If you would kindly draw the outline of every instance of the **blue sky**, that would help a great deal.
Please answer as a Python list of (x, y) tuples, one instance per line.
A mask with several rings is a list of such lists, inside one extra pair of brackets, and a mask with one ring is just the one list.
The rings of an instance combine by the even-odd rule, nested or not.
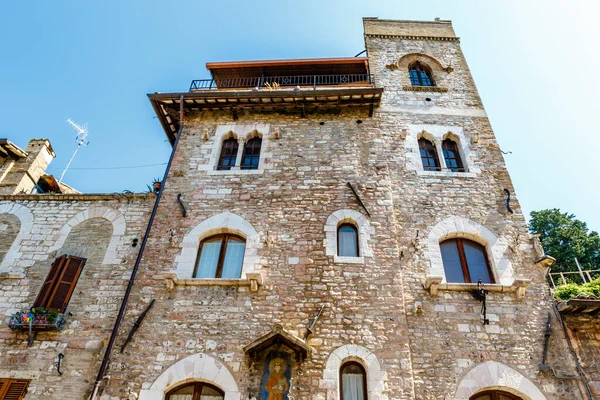
[[(149, 1), (107, 1), (3, 2), (0, 11), (0, 50), (3, 57), (0, 66), (0, 134), (24, 148), (31, 137), (49, 137), (57, 155), (48, 172), (59, 176), (76, 147), (75, 132), (65, 121), (68, 117), (89, 127), (89, 146), (81, 149), (65, 177), (65, 182), (86, 193), (99, 192), (143, 191), (154, 177), (161, 177), (171, 149), (145, 95), (152, 92), (186, 91), (192, 79), (207, 78), (206, 61), (352, 56), (364, 49), (361, 18), (365, 16), (392, 19), (432, 20), (436, 17), (452, 20), (502, 150), (513, 152), (504, 156), (524, 212), (555, 207), (575, 214), (595, 230), (600, 230), (600, 189), (596, 156), (600, 147), (600, 136), (595, 119), (599, 113), (600, 82), (595, 78), (600, 67), (598, 8), (595, 2), (527, 1), (324, 1)], [(144, 165), (160, 164), (145, 168), (95, 169)]]

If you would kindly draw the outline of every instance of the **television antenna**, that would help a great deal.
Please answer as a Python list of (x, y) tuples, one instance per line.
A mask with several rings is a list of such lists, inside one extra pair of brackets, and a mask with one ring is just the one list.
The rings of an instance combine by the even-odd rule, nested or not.
[(85, 140), (88, 134), (87, 124), (82, 125), (84, 126), (79, 125), (73, 121), (69, 118), (66, 122), (68, 122), (78, 133), (75, 138), (77, 143), (77, 147), (75, 151), (69, 160), (67, 165), (63, 171), (58, 181), (58, 182), (62, 182), (64, 176), (71, 163), (78, 151), (81, 146), (86, 146), (90, 143)]

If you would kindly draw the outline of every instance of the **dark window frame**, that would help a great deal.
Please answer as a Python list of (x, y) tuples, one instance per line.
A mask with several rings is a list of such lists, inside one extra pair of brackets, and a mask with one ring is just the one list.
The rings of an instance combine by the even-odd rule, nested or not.
[[(444, 243), (452, 242), (456, 242), (457, 249), (458, 251), (464, 278), (465, 282), (463, 283), (478, 283), (476, 282), (472, 282), (464, 249), (464, 242), (470, 243), (480, 247), (483, 253), (487, 268), (490, 278), (491, 284), (494, 284), (496, 280), (490, 265), (489, 258), (486, 247), (478, 242), (469, 239), (459, 238), (450, 238), (444, 240), (440, 242), (440, 246)], [(450, 283), (458, 283), (456, 282), (447, 282)]]
[[(359, 231), (357, 226), (352, 223), (347, 222), (340, 224), (337, 228), (336, 234), (337, 236), (337, 255), (340, 257), (360, 257)], [(356, 236), (356, 256), (342, 256), (340, 253), (341, 246), (340, 245), (340, 229), (344, 227), (349, 227), (353, 228), (354, 231)]]
[[(447, 138), (442, 141), (442, 149), (446, 168), (454, 172), (465, 172), (466, 170), (464, 166), (457, 142), (449, 138)], [(455, 157), (449, 157), (449, 152), (455, 153)], [(451, 166), (453, 160), (456, 164), (456, 166)], [(450, 160), (450, 165), (448, 164)]]
[[(259, 168), (260, 158), (262, 146), (262, 137), (256, 136), (248, 140), (247, 140), (244, 146), (240, 169), (244, 170), (255, 170)], [(246, 165), (246, 160), (248, 159), (252, 160), (256, 159), (256, 164), (252, 164)]]
[(166, 394), (165, 399), (169, 400), (171, 395), (175, 393), (175, 392), (188, 386), (194, 386), (194, 391), (192, 396), (193, 396), (192, 400), (200, 400), (201, 393), (203, 388), (206, 387), (210, 388), (219, 392), (224, 399), (225, 395), (224, 391), (218, 387), (212, 384), (205, 382), (195, 382), (189, 383), (189, 382), (178, 386), (172, 389)]
[(361, 369), (362, 373), (363, 381), (363, 395), (364, 399), (362, 400), (367, 400), (368, 396), (367, 389), (367, 375), (366, 370), (362, 364), (356, 361), (346, 361), (340, 366), (339, 373), (340, 400), (344, 400), (343, 395), (343, 372), (346, 367), (351, 366), (357, 366)]
[[(222, 275), (226, 253), (227, 245), (230, 238), (234, 238), (242, 241), (246, 246), (247, 242), (246, 239), (239, 235), (231, 233), (223, 233), (209, 236), (203, 239), (200, 244), (192, 277), (196, 279), (196, 276), (204, 243), (217, 237), (221, 237), (221, 244), (217, 266), (214, 278), (220, 279)], [(210, 278), (199, 278), (202, 279), (212, 279)], [(244, 257), (245, 253), (246, 248), (244, 248)]]
[(435, 81), (434, 81), (431, 69), (426, 65), (417, 61), (409, 66), (409, 76), (412, 86), (436, 87)]
[[(87, 259), (79, 257), (67, 255), (65, 254), (55, 259), (38, 293), (33, 305), (34, 308), (43, 307), (48, 310), (53, 310), (61, 313), (65, 312), (76, 285), (87, 260)], [(60, 306), (53, 306), (53, 302), (59, 300)], [(61, 291), (60, 288), (65, 289), (66, 284), (69, 288)]]
[(481, 398), (483, 396), (488, 395), (490, 396), (492, 400), (498, 400), (499, 396), (497, 395), (502, 395), (512, 400), (523, 400), (522, 398), (512, 393), (503, 391), (501, 390), (485, 390), (485, 391), (474, 394), (476, 395), (471, 396), (469, 400), (477, 400)]
[[(424, 171), (441, 171), (440, 161), (435, 144), (431, 141), (423, 137), (418, 139), (419, 153), (421, 160), (422, 166)], [(425, 163), (424, 160), (433, 160), (434, 165), (432, 167), (429, 162)]]
[[(217, 170), (231, 170), (231, 168), (235, 166), (237, 160), (237, 156), (239, 147), (238, 139), (234, 137), (230, 137), (222, 141), (221, 150), (218, 161)], [(228, 162), (224, 163), (227, 158)]]

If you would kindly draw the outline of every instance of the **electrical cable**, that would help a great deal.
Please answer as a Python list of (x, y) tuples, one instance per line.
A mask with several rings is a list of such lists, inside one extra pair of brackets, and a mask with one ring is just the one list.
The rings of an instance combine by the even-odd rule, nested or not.
[(93, 167), (85, 168), (87, 167), (75, 168), (69, 168), (72, 170), (105, 170), (126, 169), (141, 168), (145, 167), (160, 166), (168, 164), (166, 162), (164, 163), (153, 164), (143, 165), (130, 166), (110, 167)]

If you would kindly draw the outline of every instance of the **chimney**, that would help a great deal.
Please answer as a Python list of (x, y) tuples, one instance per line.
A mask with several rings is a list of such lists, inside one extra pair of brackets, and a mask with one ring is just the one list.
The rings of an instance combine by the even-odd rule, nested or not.
[(45, 174), (46, 169), (55, 156), (55, 154), (48, 139), (31, 139), (24, 152), (19, 148), (7, 140), (0, 139), (0, 149), (3, 150), (0, 154), (0, 194), (12, 194), (31, 193), (35, 185), (40, 177)]

